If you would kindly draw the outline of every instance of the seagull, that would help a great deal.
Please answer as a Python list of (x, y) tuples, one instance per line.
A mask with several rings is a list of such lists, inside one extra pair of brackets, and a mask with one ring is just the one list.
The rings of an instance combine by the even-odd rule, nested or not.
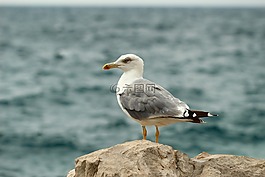
[(139, 123), (142, 127), (142, 131), (143, 139), (146, 140), (147, 134), (146, 126), (156, 126), (156, 131), (155, 135), (156, 139), (156, 143), (158, 143), (159, 137), (159, 127), (179, 122), (205, 123), (201, 118), (206, 117), (218, 116), (205, 111), (191, 110), (188, 105), (179, 99), (175, 97), (168, 91), (161, 86), (147, 79), (143, 78), (144, 65), (144, 61), (138, 56), (134, 54), (126, 54), (121, 56), (114, 62), (105, 64), (102, 68), (103, 70), (107, 70), (115, 68), (121, 69), (123, 72), (118, 82), (116, 91), (116, 95), (118, 103), (121, 108), (126, 115)]

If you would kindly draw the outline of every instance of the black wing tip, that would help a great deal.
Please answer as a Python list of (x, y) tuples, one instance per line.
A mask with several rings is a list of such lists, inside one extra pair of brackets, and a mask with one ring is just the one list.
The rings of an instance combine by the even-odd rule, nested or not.
[(191, 110), (187, 109), (183, 114), (183, 117), (190, 118), (198, 118), (209, 117), (213, 117), (218, 116), (217, 114), (213, 114), (209, 112), (205, 111)]
[(191, 123), (206, 124), (207, 123), (203, 120), (197, 117), (189, 120), (191, 120)]

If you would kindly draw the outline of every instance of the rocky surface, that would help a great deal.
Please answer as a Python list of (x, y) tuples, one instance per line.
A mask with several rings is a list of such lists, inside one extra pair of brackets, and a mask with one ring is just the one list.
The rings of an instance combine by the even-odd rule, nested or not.
[(75, 168), (68, 173), (67, 177), (144, 177), (265, 177), (265, 160), (260, 160), (243, 156), (225, 155), (211, 155), (207, 153), (202, 153), (194, 158), (190, 158), (185, 154), (172, 148), (172, 147), (165, 145), (143, 140), (138, 140), (136, 141), (128, 142), (105, 149), (99, 150), (89, 154), (77, 158), (75, 162), (76, 163)]

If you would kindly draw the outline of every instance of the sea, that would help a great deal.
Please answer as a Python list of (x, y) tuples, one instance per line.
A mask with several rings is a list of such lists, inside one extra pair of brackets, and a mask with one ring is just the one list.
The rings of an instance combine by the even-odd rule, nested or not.
[[(91, 152), (125, 142), (142, 139), (141, 126), (123, 113), (118, 105), (114, 91), (118, 80), (122, 72), (118, 70), (103, 71), (102, 67), (105, 63), (114, 61), (122, 54), (133, 53), (142, 57), (145, 63), (144, 77), (155, 82), (167, 89), (175, 96), (185, 102), (193, 109), (210, 111), (220, 116), (204, 119), (207, 124), (179, 123), (160, 128), (160, 143), (168, 145), (193, 157), (204, 151), (213, 154), (230, 154), (265, 159), (265, 15), (265, 8), (182, 8), (169, 7), (165, 8), (149, 7), (0, 7), (0, 177), (65, 177), (68, 171), (74, 168), (76, 158)], [(148, 140), (155, 141), (155, 127), (148, 127)]]

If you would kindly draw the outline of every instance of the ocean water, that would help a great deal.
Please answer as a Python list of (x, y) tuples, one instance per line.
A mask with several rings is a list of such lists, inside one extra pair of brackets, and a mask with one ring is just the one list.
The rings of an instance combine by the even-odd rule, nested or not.
[[(145, 77), (163, 86), (177, 97), (189, 104), (191, 108), (206, 110), (219, 114), (219, 118), (206, 118), (207, 124), (180, 123), (160, 128), (160, 142), (171, 146), (186, 153), (192, 157), (203, 151), (211, 153), (224, 153), (249, 156), (257, 158), (265, 158), (265, 36), (265, 9), (259, 8), (245, 9), (225, 8), (88, 8), (18, 7), (14, 8), (0, 7), (0, 177), (64, 177), (74, 166), (74, 159), (87, 153), (121, 143), (142, 138), (140, 125), (125, 116), (117, 104), (116, 97), (112, 90), (122, 73), (118, 70), (102, 71), (103, 64), (113, 61), (122, 54), (135, 53), (145, 60)], [(155, 127), (148, 127), (148, 139), (154, 141)]]

